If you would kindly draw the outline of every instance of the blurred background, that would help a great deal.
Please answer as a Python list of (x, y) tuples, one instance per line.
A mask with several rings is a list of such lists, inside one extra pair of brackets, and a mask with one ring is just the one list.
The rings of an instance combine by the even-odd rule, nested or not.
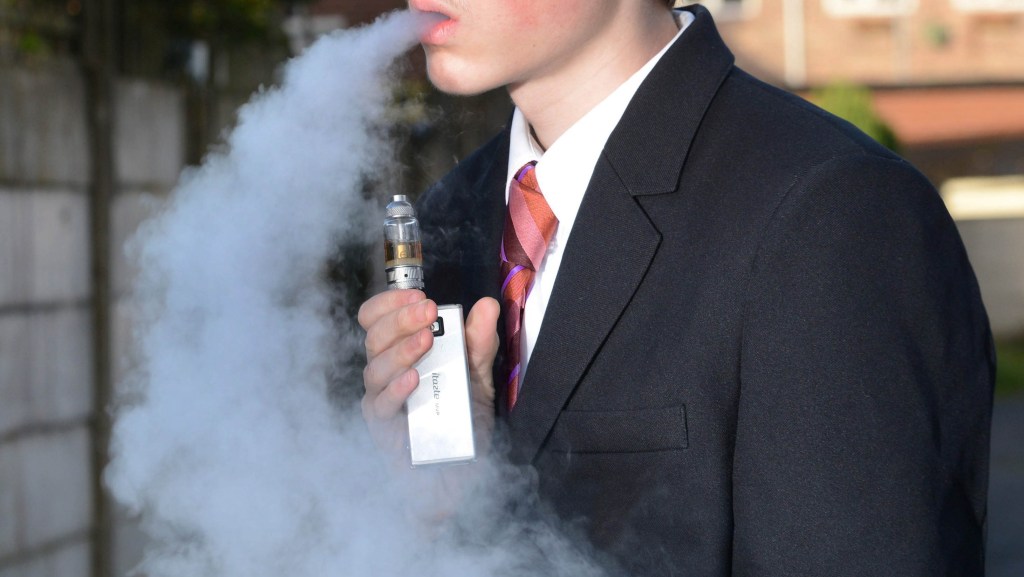
[[(329, 30), (357, 26), (406, 3), (401, 0), (0, 0), (0, 577), (101, 577), (125, 575), (141, 558), (145, 538), (104, 493), (101, 482), (110, 427), (107, 407), (131, 337), (125, 300), (132, 272), (123, 257), (123, 242), (172, 189), (182, 168), (197, 164), (233, 121), (236, 108), (261, 86), (273, 85), (280, 64)], [(989, 576), (1024, 576), (1024, 0), (706, 0), (741, 67), (849, 119), (918, 166), (940, 190), (959, 227), (978, 276), (998, 344), (1000, 360), (993, 431), (989, 535)], [(424, 188), (504, 125), (512, 107), (502, 91), (457, 100), (434, 92), (424, 78), (422, 54), (414, 50), (395, 95), (394, 134), (401, 144), (402, 188), (411, 194)]]

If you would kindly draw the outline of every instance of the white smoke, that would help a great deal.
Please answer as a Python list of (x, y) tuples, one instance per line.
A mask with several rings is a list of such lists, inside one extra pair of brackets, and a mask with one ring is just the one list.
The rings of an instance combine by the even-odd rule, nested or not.
[(453, 503), (459, 514), (450, 518), (431, 510), (438, 471), (394, 471), (383, 465), (368, 439), (356, 408), (335, 408), (328, 400), (327, 376), (339, 361), (354, 363), (362, 343), (330, 315), (332, 294), (322, 270), (340, 243), (379, 231), (382, 207), (362, 199), (364, 176), (386, 172), (394, 154), (380, 132), (392, 88), (388, 71), (392, 61), (415, 43), (420, 23), (411, 13), (395, 13), (366, 28), (328, 35), (286, 66), (280, 87), (259, 94), (243, 108), (223, 150), (183, 178), (163, 212), (140, 229), (131, 246), (140, 271), (135, 287), (135, 367), (121, 387), (106, 482), (116, 498), (140, 517), (151, 543), (140, 571), (150, 577), (299, 577), (421, 575), (597, 575), (592, 563), (539, 516), (511, 518), (508, 496), (530, 503), (530, 475), (508, 465), (480, 462), (473, 470), (479, 489), (465, 491)]

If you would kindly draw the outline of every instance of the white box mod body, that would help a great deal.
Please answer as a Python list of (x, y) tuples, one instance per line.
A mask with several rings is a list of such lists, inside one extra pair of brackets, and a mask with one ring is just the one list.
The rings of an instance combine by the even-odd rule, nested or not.
[(410, 457), (413, 466), (470, 461), (475, 458), (470, 381), (467, 362), (462, 307), (458, 305), (438, 305), (438, 321), (433, 325), (434, 339), (433, 346), (416, 366), (420, 376), (419, 384), (407, 401)]

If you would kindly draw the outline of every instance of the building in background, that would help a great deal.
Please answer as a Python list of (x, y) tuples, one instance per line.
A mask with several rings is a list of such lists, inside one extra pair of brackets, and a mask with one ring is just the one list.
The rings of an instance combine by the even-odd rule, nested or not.
[(715, 13), (722, 31), (741, 63), (765, 79), (794, 88), (822, 85), (840, 79), (879, 87), (1011, 83), (1024, 83), (1024, 0), (712, 0), (705, 3)]
[(710, 0), (706, 3), (712, 10), (741, 67), (770, 82), (801, 93), (839, 82), (871, 87), (877, 113), (893, 128), (902, 152), (939, 186), (955, 177), (1024, 174), (1024, 0)]

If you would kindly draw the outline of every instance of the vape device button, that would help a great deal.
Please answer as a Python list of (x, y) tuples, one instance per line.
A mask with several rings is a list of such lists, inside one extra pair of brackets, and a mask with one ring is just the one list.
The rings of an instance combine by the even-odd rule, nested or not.
[(431, 326), (431, 330), (434, 336), (438, 337), (445, 335), (443, 318), (439, 317)]

